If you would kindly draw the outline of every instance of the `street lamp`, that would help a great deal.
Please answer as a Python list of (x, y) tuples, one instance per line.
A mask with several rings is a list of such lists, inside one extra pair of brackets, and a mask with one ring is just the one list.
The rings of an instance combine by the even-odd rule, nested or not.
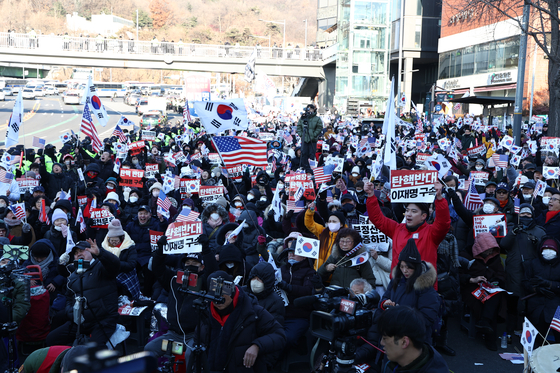
[(302, 21), (305, 22), (305, 48), (307, 48), (307, 38), (308, 24), (308, 20), (306, 19)]
[(283, 26), (283, 49), (287, 48), (286, 47), (285, 43), (286, 33), (286, 20), (280, 21), (273, 21), (269, 20), (259, 19), (259, 21), (268, 22), (266, 23), (282, 24)]

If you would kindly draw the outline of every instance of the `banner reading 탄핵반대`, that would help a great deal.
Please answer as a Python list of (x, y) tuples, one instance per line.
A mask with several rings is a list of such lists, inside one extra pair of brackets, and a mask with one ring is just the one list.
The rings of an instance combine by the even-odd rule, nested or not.
[(434, 185), (438, 178), (438, 172), (430, 170), (393, 170), (391, 173), (391, 203), (431, 203), (435, 200), (436, 191)]
[(197, 241), (198, 237), (202, 234), (202, 221), (187, 221), (185, 222), (174, 222), (169, 225), (165, 233), (168, 243), (166, 247), (164, 247), (164, 254), (195, 253), (202, 252), (202, 245), (198, 244)]

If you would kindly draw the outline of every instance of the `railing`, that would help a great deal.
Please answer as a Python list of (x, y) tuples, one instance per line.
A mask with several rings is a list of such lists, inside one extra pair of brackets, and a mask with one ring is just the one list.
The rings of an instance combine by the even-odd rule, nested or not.
[[(237, 58), (247, 60), (254, 51), (254, 47), (247, 47), (231, 45), (219, 45), (176, 43), (153, 41), (142, 41), (96, 37), (76, 37), (49, 35), (36, 35), (12, 33), (0, 33), (0, 48), (37, 49), (49, 54), (68, 52), (83, 52), (117, 54), (152, 55), (165, 55), (206, 58), (210, 57), (219, 58)], [(330, 47), (326, 49), (304, 48), (258, 47), (257, 52), (257, 59), (271, 59), (319, 61), (329, 58), (336, 54), (336, 48)]]

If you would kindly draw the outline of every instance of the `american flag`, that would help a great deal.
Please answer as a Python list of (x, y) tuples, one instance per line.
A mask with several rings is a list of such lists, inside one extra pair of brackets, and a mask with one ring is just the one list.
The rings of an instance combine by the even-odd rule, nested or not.
[(119, 125), (116, 125), (116, 126), (112, 134), (112, 136), (117, 136), (121, 142), (126, 144), (128, 141), (128, 139), (124, 133), (121, 129)]
[(508, 155), (494, 153), (491, 157), (496, 167), (505, 168), (509, 167), (508, 166)]
[(35, 136), (33, 136), (33, 139), (32, 146), (35, 147), (42, 149), (44, 149), (44, 148), (46, 144), (46, 140)]
[(24, 203), (18, 203), (11, 206), (10, 207), (11, 211), (13, 212), (17, 219), (22, 219), (26, 218), (25, 210), (25, 206)]
[(515, 214), (519, 214), (520, 208), (520, 199), (517, 197), (515, 197), (514, 200), (514, 212)]
[(198, 217), (200, 214), (194, 211), (187, 207), (184, 207), (176, 219), (176, 222), (180, 222), (195, 221)]
[(226, 166), (230, 167), (241, 164), (247, 164), (259, 167), (266, 167), (267, 163), (267, 145), (265, 141), (257, 139), (241, 137), (219, 136), (217, 137), (212, 137), (217, 149), (221, 154), (223, 160)]
[(161, 208), (164, 212), (169, 212), (171, 206), (171, 202), (167, 197), (163, 190), (160, 190), (160, 191), (157, 202), (157, 206)]
[(558, 306), (556, 310), (550, 325), (550, 328), (554, 329), (556, 331), (560, 332), (560, 306)]
[(79, 224), (80, 224), (80, 233), (81, 233), (85, 232), (87, 228), (81, 207), (80, 209), (79, 207), (76, 219), (76, 225)]
[(327, 195), (326, 202), (329, 203), (333, 202), (333, 197), (332, 192), (329, 188), (329, 190), (327, 190)]
[(334, 165), (327, 165), (323, 167), (314, 168), (312, 169), (315, 177), (315, 183), (318, 185), (330, 181), (334, 170), (337, 167)]
[(7, 171), (3, 169), (0, 169), (0, 182), (5, 183), (10, 183), (13, 181), (14, 177), (14, 175), (10, 172)]
[(304, 190), (303, 186), (300, 186), (296, 191), (294, 194), (294, 199), (295, 201), (299, 201), (303, 195), (305, 190)]
[(89, 108), (89, 104), (85, 103), (84, 107), (81, 125), (80, 131), (86, 136), (90, 137), (92, 141), (92, 148), (94, 152), (99, 152), (102, 148), (102, 143), (99, 137), (92, 118), (90, 109)]
[(474, 180), (471, 180), (469, 190), (465, 198), (464, 204), (467, 209), (473, 211), (477, 209), (483, 205), (483, 201), (481, 200), (480, 196), (476, 190)]
[(183, 111), (183, 125), (186, 127), (192, 120), (188, 104), (188, 99), (185, 103), (185, 105)]
[(287, 209), (288, 211), (292, 210), (297, 213), (305, 209), (305, 205), (304, 201), (294, 201), (288, 200), (287, 203)]

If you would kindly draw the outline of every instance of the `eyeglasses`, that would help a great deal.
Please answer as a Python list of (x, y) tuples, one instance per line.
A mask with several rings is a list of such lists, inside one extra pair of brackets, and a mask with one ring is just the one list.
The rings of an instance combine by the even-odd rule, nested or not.
[(351, 239), (342, 239), (338, 242), (342, 243), (346, 243), (344, 244), (349, 243), (353, 243), (353, 240)]
[(560, 199), (558, 198), (550, 198), (550, 201), (560, 201)]
[(498, 191), (497, 190), (496, 194), (506, 194), (509, 192), (502, 190)]

